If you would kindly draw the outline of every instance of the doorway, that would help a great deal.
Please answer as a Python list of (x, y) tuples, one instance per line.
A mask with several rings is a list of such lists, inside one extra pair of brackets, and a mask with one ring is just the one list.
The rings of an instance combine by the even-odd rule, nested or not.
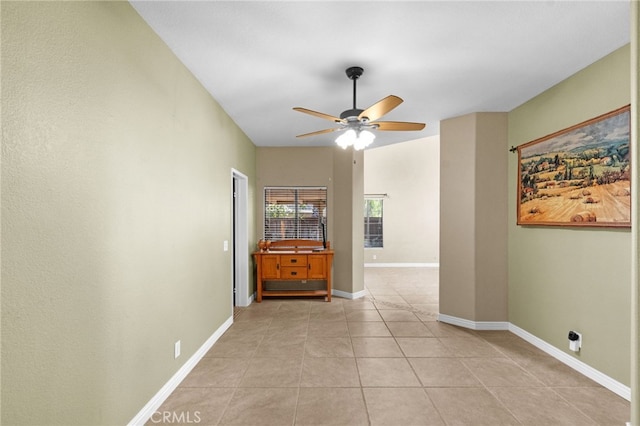
[(249, 281), (248, 277), (249, 265), (248, 213), (248, 180), (247, 176), (232, 168), (232, 195), (232, 236), (231, 240), (232, 260), (232, 302), (234, 307), (246, 307), (251, 303), (251, 299), (249, 295)]

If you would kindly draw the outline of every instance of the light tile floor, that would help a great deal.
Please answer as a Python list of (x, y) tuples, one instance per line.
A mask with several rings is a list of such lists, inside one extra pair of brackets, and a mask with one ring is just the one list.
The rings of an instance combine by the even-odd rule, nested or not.
[(167, 400), (147, 424), (159, 424), (163, 416), (174, 424), (181, 418), (185, 424), (273, 425), (490, 425), (624, 425), (629, 419), (629, 402), (578, 373), (511, 333), (504, 331), (473, 331), (437, 322), (438, 300), (438, 270), (422, 268), (366, 268), (365, 273), (367, 297), (357, 300), (333, 298), (331, 304), (319, 299), (267, 299), (243, 309), (233, 324)]

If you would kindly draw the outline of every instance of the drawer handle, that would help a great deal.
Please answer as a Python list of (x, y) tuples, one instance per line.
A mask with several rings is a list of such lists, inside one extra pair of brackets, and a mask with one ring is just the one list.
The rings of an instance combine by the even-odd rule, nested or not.
[(308, 268), (310, 271), (311, 267), (311, 264), (308, 264)]
[(279, 262), (276, 266), (276, 269), (279, 270)]
[(291, 259), (291, 263), (297, 263), (297, 259), (293, 258), (295, 259)]
[(291, 274), (292, 276), (296, 276), (297, 274), (297, 272), (296, 271), (292, 271)]

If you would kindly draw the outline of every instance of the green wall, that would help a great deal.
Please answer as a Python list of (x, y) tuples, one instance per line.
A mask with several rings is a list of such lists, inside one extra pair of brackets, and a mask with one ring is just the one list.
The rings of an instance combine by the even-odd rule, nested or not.
[[(249, 176), (249, 235), (254, 237), (255, 147), (127, 2), (2, 2), (2, 308), (2, 424), (127, 424), (206, 340), (232, 315), (231, 252), (223, 252), (223, 240), (231, 240), (231, 167)], [(182, 355), (174, 360), (173, 349), (175, 340), (182, 341)]]
[[(516, 226), (517, 158), (514, 153), (509, 162), (509, 322), (576, 357), (585, 363), (624, 384), (629, 385), (630, 346), (629, 341), (630, 330), (631, 236), (629, 229), (601, 229)], [(520, 145), (629, 104), (630, 100), (630, 52), (628, 44), (510, 112), (508, 147)], [(568, 350), (568, 330), (577, 330), (583, 333), (583, 347), (578, 355)]]

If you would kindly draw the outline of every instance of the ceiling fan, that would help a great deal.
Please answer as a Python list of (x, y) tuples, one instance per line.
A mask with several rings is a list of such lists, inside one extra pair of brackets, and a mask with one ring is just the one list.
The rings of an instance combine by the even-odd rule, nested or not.
[(388, 96), (369, 107), (363, 110), (356, 107), (356, 81), (363, 73), (363, 68), (355, 66), (346, 69), (346, 76), (353, 81), (353, 108), (343, 111), (338, 117), (300, 107), (293, 107), (294, 110), (328, 120), (340, 125), (340, 127), (321, 130), (295, 136), (300, 138), (338, 131), (346, 131), (336, 139), (336, 143), (343, 148), (353, 145), (355, 149), (362, 149), (369, 145), (376, 136), (370, 130), (391, 131), (418, 131), (426, 127), (424, 123), (389, 121), (376, 121), (402, 103), (402, 99), (393, 95)]

